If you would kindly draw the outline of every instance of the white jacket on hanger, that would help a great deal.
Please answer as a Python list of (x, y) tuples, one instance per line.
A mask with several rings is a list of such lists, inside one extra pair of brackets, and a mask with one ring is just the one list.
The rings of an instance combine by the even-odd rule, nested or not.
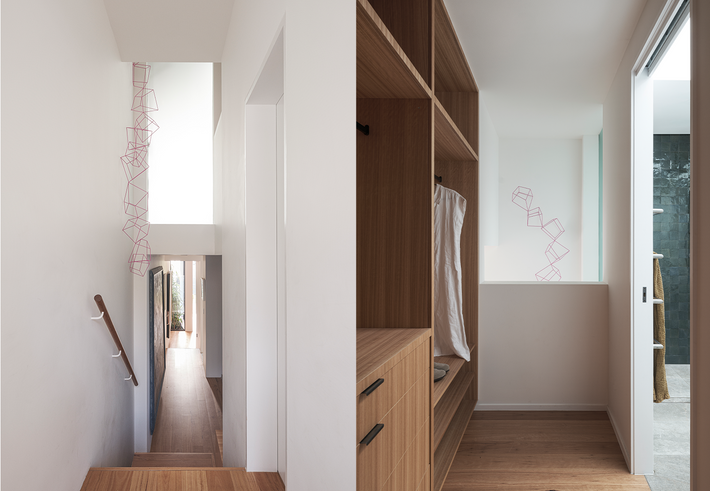
[(466, 207), (466, 199), (455, 191), (436, 184), (435, 194), (434, 223), (434, 305), (435, 312), (434, 356), (455, 354), (470, 362), (470, 352), (466, 342), (463, 315), (462, 278), (460, 244), (461, 233)]

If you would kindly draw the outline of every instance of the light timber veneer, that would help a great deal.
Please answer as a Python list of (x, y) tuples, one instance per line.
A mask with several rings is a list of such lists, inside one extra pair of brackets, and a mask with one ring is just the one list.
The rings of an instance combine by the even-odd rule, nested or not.
[[(357, 0), (357, 123), (369, 126), (369, 135), (357, 131), (357, 292), (358, 360), (356, 390), (357, 418), (358, 491), (440, 491), (477, 400), (478, 329), (478, 89), (442, 0)], [(442, 176), (442, 185), (458, 192), (468, 201), (461, 238), (463, 314), (471, 362), (453, 356), (433, 357), (434, 336), (433, 251), (434, 174)], [(450, 364), (450, 370), (443, 380), (433, 383), (433, 361)]]

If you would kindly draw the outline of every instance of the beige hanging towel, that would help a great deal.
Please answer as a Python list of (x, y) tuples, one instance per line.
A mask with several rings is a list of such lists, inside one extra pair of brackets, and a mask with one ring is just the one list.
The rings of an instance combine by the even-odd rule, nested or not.
[[(659, 343), (663, 345), (663, 349), (654, 350), (654, 402), (659, 403), (666, 399), (670, 398), (667, 382), (665, 366), (666, 338), (665, 320), (664, 303), (653, 305), (654, 311), (654, 337)], [(653, 298), (664, 300), (664, 296), (663, 285), (659, 259), (653, 258), (654, 272)]]

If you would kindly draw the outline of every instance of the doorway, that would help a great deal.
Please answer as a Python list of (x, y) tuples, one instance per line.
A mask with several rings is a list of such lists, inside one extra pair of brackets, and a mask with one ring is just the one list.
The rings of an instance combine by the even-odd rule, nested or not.
[(690, 487), (690, 255), (689, 251), (690, 215), (690, 61), (689, 0), (670, 0), (645, 51), (634, 69), (633, 196), (633, 272), (632, 276), (634, 393), (633, 398), (633, 473), (646, 475), (651, 491), (664, 491)]
[(162, 256), (170, 272), (172, 291), (172, 321), (174, 328), (166, 333), (166, 370), (155, 429), (150, 447), (150, 453), (184, 454), (186, 467), (193, 458), (192, 464), (211, 462), (218, 467), (223, 465), (221, 338), (221, 266), (221, 256)]
[(282, 30), (277, 36), (246, 102), (246, 183), (246, 214), (249, 227), (246, 236), (246, 336), (248, 343), (246, 362), (246, 407), (248, 424), (246, 428), (246, 463), (248, 471), (267, 472), (277, 471), (286, 483), (286, 328), (286, 218), (285, 214), (287, 194), (285, 178), (287, 164), (284, 157), (284, 112), (285, 108), (283, 34)]

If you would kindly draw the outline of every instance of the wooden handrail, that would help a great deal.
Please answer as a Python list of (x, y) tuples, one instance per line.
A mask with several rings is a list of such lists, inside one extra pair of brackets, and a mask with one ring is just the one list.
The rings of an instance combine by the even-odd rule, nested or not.
[(135, 386), (138, 386), (138, 382), (124, 348), (112, 322), (105, 304), (100, 294), (96, 294), (94, 299), (100, 311), (103, 315), (103, 319), (111, 335), (123, 361), (128, 371)]

